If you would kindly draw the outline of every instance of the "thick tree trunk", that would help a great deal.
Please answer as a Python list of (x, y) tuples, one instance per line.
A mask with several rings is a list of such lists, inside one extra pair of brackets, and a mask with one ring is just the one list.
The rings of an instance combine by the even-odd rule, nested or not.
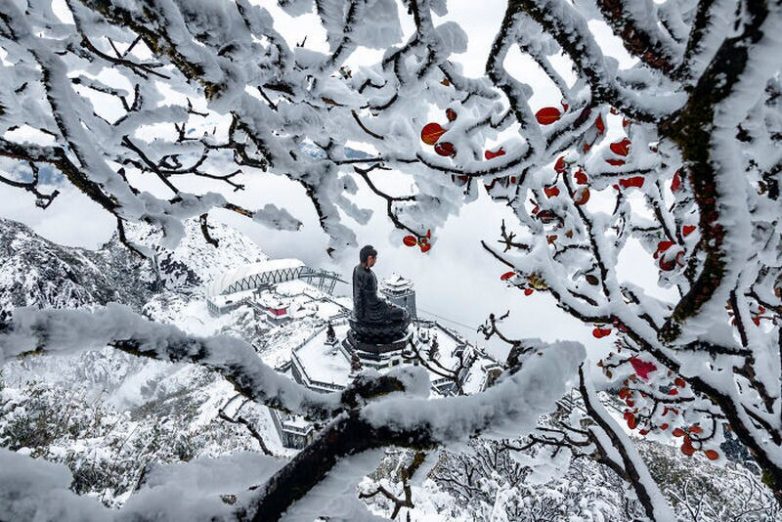
[(278, 520), (293, 503), (302, 498), (325, 477), (340, 459), (372, 449), (392, 445), (425, 450), (435, 447), (437, 443), (427, 430), (419, 429), (414, 431), (394, 430), (387, 427), (375, 428), (362, 418), (359, 411), (354, 410), (340, 416), (325, 428), (310, 445), (305, 448), (267, 482), (259, 496), (252, 501), (250, 519), (254, 522), (269, 522)]

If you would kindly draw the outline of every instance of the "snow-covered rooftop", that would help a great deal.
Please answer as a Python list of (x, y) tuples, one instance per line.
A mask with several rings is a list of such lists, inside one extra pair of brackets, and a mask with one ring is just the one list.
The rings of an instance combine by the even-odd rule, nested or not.
[(406, 290), (413, 287), (411, 280), (406, 279), (397, 273), (393, 273), (390, 277), (382, 281), (382, 286), (389, 289), (396, 291)]
[(247, 298), (251, 298), (254, 292), (253, 290), (247, 290), (225, 295), (214, 295), (208, 299), (217, 306), (221, 307), (229, 304), (236, 303), (242, 300)]
[(297, 259), (289, 258), (291, 259), (278, 259), (270, 260), (244, 265), (233, 270), (226, 272), (212, 280), (207, 289), (207, 295), (214, 296), (225, 293), (231, 286), (245, 279), (249, 279), (253, 277), (272, 273), (277, 271), (301, 269), (305, 267), (304, 263)]

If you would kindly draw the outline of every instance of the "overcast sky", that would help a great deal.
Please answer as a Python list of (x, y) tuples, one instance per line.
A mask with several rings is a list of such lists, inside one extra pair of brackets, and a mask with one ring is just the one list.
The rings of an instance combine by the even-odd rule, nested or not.
[[(380, 252), (376, 273), (382, 278), (396, 272), (413, 280), (417, 290), (418, 306), (424, 316), (434, 314), (455, 322), (443, 322), (474, 339), (476, 327), (491, 313), (512, 312), (507, 326), (510, 336), (541, 337), (545, 340), (576, 339), (583, 341), (595, 354), (610, 346), (610, 338), (597, 341), (590, 335), (592, 325), (584, 325), (558, 310), (549, 296), (538, 293), (526, 298), (518, 289), (509, 289), (498, 278), (506, 270), (479, 247), (481, 238), (491, 242), (497, 239), (501, 220), (515, 221), (509, 209), (502, 203), (492, 202), (482, 188), (480, 198), (466, 206), (437, 233), (437, 243), (428, 254), (389, 241), (392, 226), (386, 217), (383, 201), (372, 197), (359, 181), (361, 189), (355, 200), (376, 213), (367, 226), (359, 226), (346, 218), (357, 234), (359, 246), (371, 242)], [(248, 235), (273, 257), (298, 257), (310, 265), (339, 270), (348, 280), (359, 250), (343, 252), (336, 260), (326, 256), (327, 237), (320, 229), (314, 209), (300, 186), (273, 175), (256, 173), (246, 177), (247, 191), (231, 197), (250, 208), (257, 208), (269, 202), (284, 206), (305, 223), (302, 230), (294, 233), (271, 230), (228, 212), (213, 211), (213, 219), (227, 223)], [(114, 218), (71, 187), (61, 187), (62, 194), (46, 212), (34, 207), (30, 194), (0, 185), (0, 216), (22, 221), (47, 238), (62, 244), (95, 248), (110, 238), (114, 230)], [(469, 36), (468, 52), (456, 57), (463, 64), (466, 75), (481, 76), (493, 38), (503, 16), (504, 2), (492, 0), (479, 2), (461, 1), (451, 3), (451, 11), (445, 19), (457, 21)], [(272, 5), (277, 27), (291, 42), (300, 41), (307, 35), (307, 47), (323, 50), (324, 35), (314, 14), (295, 19), (280, 14), (271, 2), (263, 1), (264, 5)], [(508, 69), (535, 88), (533, 107), (558, 102), (560, 95), (517, 53), (509, 56)], [(632, 266), (636, 283), (647, 288), (655, 286), (656, 277), (647, 256), (639, 255), (630, 260), (622, 259), (623, 266)], [(623, 67), (633, 63), (604, 26), (592, 24), (609, 53), (616, 57)], [(350, 59), (353, 64), (376, 58), (377, 52), (362, 50)], [(637, 270), (638, 263), (649, 262), (648, 277)], [(408, 19), (403, 26), (407, 36), (413, 29)], [(348, 294), (350, 287), (342, 284), (336, 292)], [(495, 354), (504, 352), (494, 345)], [(222, 188), (211, 184), (210, 191)]]

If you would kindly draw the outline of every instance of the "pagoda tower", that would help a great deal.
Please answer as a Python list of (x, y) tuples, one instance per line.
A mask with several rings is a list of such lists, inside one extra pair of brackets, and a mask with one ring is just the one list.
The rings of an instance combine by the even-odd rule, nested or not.
[(390, 277), (382, 281), (381, 285), (380, 292), (389, 301), (399, 306), (408, 310), (410, 316), (413, 320), (417, 320), (416, 300), (416, 296), (412, 281), (406, 279), (397, 273), (393, 273)]

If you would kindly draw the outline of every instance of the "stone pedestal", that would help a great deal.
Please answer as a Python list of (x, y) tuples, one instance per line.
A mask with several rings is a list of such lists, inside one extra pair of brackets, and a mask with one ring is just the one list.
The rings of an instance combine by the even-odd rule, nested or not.
[(399, 338), (390, 342), (382, 343), (368, 343), (358, 339), (354, 331), (350, 330), (343, 342), (343, 347), (347, 353), (356, 355), (359, 359), (364, 367), (371, 367), (377, 369), (385, 368), (398, 365), (402, 363), (402, 353), (410, 340), (412, 336), (412, 332), (405, 330)]
[(392, 344), (407, 335), (411, 319), (409, 315), (405, 314), (404, 320), (396, 322), (371, 323), (358, 321), (353, 317), (349, 317), (350, 331), (356, 341), (368, 345), (385, 345)]

